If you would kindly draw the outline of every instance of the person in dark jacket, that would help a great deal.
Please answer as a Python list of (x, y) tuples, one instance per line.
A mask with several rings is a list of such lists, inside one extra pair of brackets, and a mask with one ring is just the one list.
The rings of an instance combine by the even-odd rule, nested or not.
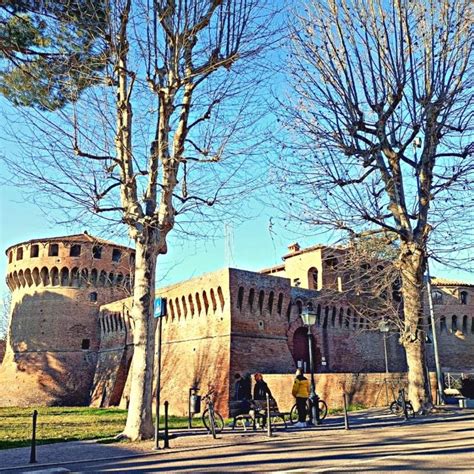
[(235, 381), (234, 382), (234, 393), (233, 400), (237, 401), (240, 400), (244, 400), (248, 398), (245, 395), (245, 384), (244, 380), (239, 373), (236, 373), (234, 377)]
[(261, 373), (256, 373), (254, 376), (255, 381), (253, 399), (256, 400), (266, 400), (266, 396), (268, 393), (269, 397), (269, 398), (273, 398), (272, 394), (267, 384), (263, 379), (263, 377)]

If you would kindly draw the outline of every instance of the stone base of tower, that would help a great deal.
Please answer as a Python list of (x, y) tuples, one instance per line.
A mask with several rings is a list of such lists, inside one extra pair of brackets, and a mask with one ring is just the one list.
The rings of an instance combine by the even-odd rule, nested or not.
[[(87, 405), (89, 401), (89, 395), (96, 363), (96, 353), (71, 352), (67, 353), (43, 352), (15, 353), (8, 348), (0, 370), (0, 406), (4, 407), (11, 406), (25, 407), (34, 406), (68, 406)], [(74, 371), (69, 370), (74, 366)]]

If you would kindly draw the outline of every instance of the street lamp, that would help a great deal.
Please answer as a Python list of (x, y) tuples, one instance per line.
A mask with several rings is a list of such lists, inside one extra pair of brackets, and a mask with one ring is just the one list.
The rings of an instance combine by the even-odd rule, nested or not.
[(321, 425), (319, 414), (319, 407), (318, 400), (315, 389), (314, 371), (313, 354), (312, 345), (311, 330), (311, 326), (315, 324), (317, 316), (315, 312), (307, 306), (307, 307), (302, 310), (301, 316), (303, 323), (308, 329), (307, 336), (308, 334), (309, 359), (310, 363), (311, 385), (310, 390), (310, 394), (312, 417), (314, 423), (314, 419), (317, 425)]
[(389, 373), (388, 364), (387, 344), (386, 342), (387, 334), (389, 331), (389, 325), (386, 321), (382, 320), (379, 324), (379, 330), (383, 335), (384, 350), (385, 368), (385, 381), (386, 397), (387, 405), (389, 404), (388, 385), (387, 385)]

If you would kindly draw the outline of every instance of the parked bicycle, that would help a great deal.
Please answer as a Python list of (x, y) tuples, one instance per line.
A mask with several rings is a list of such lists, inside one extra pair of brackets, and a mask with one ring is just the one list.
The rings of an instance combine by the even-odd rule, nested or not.
[(393, 414), (398, 415), (406, 415), (407, 418), (412, 418), (416, 415), (412, 405), (410, 401), (405, 399), (405, 390), (401, 389), (396, 400), (392, 402), (390, 406), (390, 410)]
[[(322, 420), (327, 416), (328, 407), (325, 401), (321, 399), (318, 400), (319, 414), (319, 419)], [(298, 422), (298, 412), (296, 402), (291, 409), (290, 414), (290, 421), (293, 425)], [(312, 410), (312, 406), (309, 398), (307, 401), (307, 414), (311, 419)]]
[(212, 434), (214, 439), (216, 438), (216, 434), (222, 431), (224, 427), (224, 422), (223, 418), (214, 408), (214, 402), (213, 398), (214, 390), (211, 389), (207, 394), (202, 397), (203, 402), (207, 405), (202, 415), (202, 420), (204, 425), (208, 432)]

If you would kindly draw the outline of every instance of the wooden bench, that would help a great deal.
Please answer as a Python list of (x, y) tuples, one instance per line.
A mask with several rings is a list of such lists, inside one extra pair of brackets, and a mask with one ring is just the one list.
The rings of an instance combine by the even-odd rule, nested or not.
[[(249, 413), (239, 413), (233, 416), (232, 429), (236, 427), (240, 420), (245, 431), (247, 428), (247, 423), (251, 421), (252, 430), (256, 430), (258, 423), (263, 429), (266, 425), (267, 419), (267, 404), (266, 400), (250, 400), (250, 407)], [(278, 407), (277, 403), (274, 399), (270, 399), (269, 403), (270, 407), (270, 420), (280, 419), (283, 423), (285, 430), (287, 427), (287, 420), (290, 416), (290, 412), (281, 412)]]

